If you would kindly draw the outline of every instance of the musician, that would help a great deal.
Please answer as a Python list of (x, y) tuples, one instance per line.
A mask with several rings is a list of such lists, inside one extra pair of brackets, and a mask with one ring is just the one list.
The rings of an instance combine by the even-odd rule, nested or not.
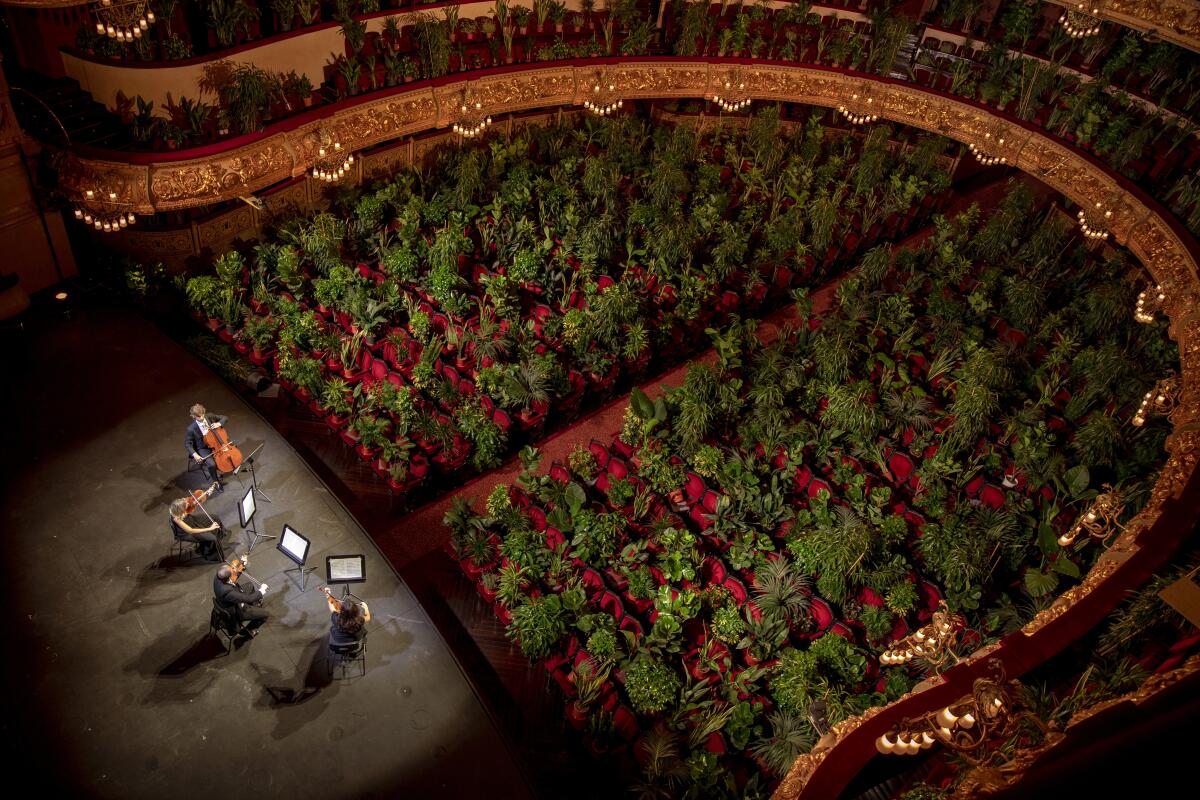
[(264, 583), (249, 591), (242, 588), (234, 579), (234, 570), (228, 564), (224, 564), (218, 570), (214, 579), (214, 596), (219, 607), (225, 611), (233, 611), (238, 620), (248, 622), (245, 631), (251, 637), (255, 635), (255, 630), (263, 625), (269, 617), (269, 613), (261, 607), (261, 603), (269, 587)]
[(365, 601), (357, 603), (348, 598), (340, 600), (333, 597), (328, 587), (322, 587), (322, 591), (326, 594), (328, 606), (331, 612), (331, 623), (329, 643), (335, 646), (346, 646), (362, 640), (366, 635), (365, 624), (371, 620), (370, 610)]
[(208, 525), (197, 527), (187, 522), (189, 498), (182, 498), (172, 502), (169, 508), (169, 521), (175, 538), (198, 543), (200, 555), (209, 560), (224, 560), (221, 544), (221, 538), (225, 532), (219, 523), (215, 521)]
[[(204, 437), (211, 428), (223, 426), (227, 418), (221, 415), (207, 414), (205, 407), (199, 404), (191, 406), (190, 413), (192, 420), (188, 426), (185, 435), (185, 447), (190, 457), (199, 464), (201, 469), (207, 480), (219, 482), (220, 477), (213, 459), (207, 457), (211, 455), (212, 451), (204, 442)], [(225, 489), (222, 485), (217, 488), (216, 493), (220, 494)]]

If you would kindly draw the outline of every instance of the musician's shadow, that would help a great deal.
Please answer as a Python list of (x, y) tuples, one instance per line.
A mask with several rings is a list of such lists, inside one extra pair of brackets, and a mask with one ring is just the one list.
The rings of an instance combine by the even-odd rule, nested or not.
[[(128, 591), (119, 601), (117, 613), (122, 615), (141, 609), (179, 603), (179, 594), (156, 596), (155, 589), (180, 586), (194, 578), (197, 570), (211, 569), (215, 571), (220, 562), (196, 556), (182, 562), (175, 553), (161, 556), (141, 568), (133, 577), (133, 582)], [(105, 570), (100, 577), (121, 580), (132, 577), (128, 567), (118, 563)]]
[(158, 491), (158, 495), (147, 498), (142, 504), (140, 509), (147, 514), (167, 507), (171, 501), (193, 489), (206, 487), (208, 484), (202, 471), (198, 469), (185, 469), (179, 472), (179, 462), (173, 459), (169, 461), (162, 460), (148, 464), (137, 462), (126, 465), (121, 474), (125, 479), (131, 481), (135, 480), (153, 485)]
[(181, 652), (172, 653), (180, 641), (193, 634), (195, 629), (188, 630), (181, 625), (168, 634), (158, 637), (135, 658), (124, 665), (126, 672), (134, 672), (152, 680), (152, 688), (142, 699), (142, 704), (188, 703), (201, 697), (213, 685), (219, 674), (211, 670), (195, 670), (199, 666), (226, 656), (225, 644), (216, 636), (206, 631)]
[[(258, 675), (265, 691), (256, 703), (257, 709), (275, 711), (275, 727), (271, 734), (274, 739), (284, 739), (323, 714), (338, 691), (338, 684), (329, 673), (327, 666), (327, 648), (328, 636), (326, 635), (309, 643), (302, 654), (296, 674), (291, 680), (287, 679), (280, 670), (257, 663), (252, 664)], [(299, 687), (294, 687), (296, 677), (300, 678)]]

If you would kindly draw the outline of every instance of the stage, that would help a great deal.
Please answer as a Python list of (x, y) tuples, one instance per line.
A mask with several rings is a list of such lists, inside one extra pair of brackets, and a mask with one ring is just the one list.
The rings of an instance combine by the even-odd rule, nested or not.
[[(5, 739), (9, 754), (42, 788), (100, 797), (209, 797), (214, 791), (268, 792), (270, 797), (529, 797), (528, 784), (439, 634), (409, 590), (354, 520), (278, 434), (208, 370), (144, 318), (74, 298), (72, 314), (39, 313), (24, 338), (8, 335), (3, 341), (5, 446), (0, 515), (8, 578)], [(208, 635), (215, 564), (195, 559), (183, 565), (172, 554), (167, 505), (205, 482), (199, 471), (188, 471), (182, 442), (191, 404), (228, 416), (228, 430), (248, 451), (263, 442), (257, 477), (272, 502), (258, 501), (258, 531), (277, 535), (285, 522), (312, 540), (306, 592), (274, 540), (261, 540), (251, 555), (249, 573), (271, 585), (265, 604), (272, 617), (255, 638), (225, 655), (224, 642)], [(321, 592), (327, 554), (366, 553), (368, 581), (350, 588), (371, 607), (365, 677), (330, 678), (325, 670), (329, 613)], [(236, 505), (250, 483), (234, 480), (207, 504), (231, 532), (230, 543), (244, 542)], [(225, 554), (243, 553), (244, 544), (229, 544)]]

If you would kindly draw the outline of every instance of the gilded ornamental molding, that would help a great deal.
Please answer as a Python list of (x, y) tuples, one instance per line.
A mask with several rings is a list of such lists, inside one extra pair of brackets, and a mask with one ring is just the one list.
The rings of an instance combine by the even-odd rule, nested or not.
[[(1196, 0), (1108, 0), (1088, 3), (1090, 7), (1098, 9), (1095, 16), (1137, 30), (1151, 33), (1165, 40), (1194, 51), (1200, 51), (1200, 3)], [(1070, 0), (1049, 0), (1054, 4), (1073, 8), (1076, 4)]]

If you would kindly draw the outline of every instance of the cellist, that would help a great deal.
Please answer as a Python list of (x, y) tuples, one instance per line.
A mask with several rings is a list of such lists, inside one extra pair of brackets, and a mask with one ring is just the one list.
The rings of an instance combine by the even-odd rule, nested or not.
[(204, 405), (196, 404), (190, 408), (191, 423), (187, 427), (185, 438), (185, 447), (190, 457), (198, 463), (207, 480), (219, 482), (215, 494), (223, 493), (224, 487), (220, 483), (219, 471), (211, 458), (212, 451), (203, 440), (210, 429), (224, 425), (226, 416), (206, 413)]

